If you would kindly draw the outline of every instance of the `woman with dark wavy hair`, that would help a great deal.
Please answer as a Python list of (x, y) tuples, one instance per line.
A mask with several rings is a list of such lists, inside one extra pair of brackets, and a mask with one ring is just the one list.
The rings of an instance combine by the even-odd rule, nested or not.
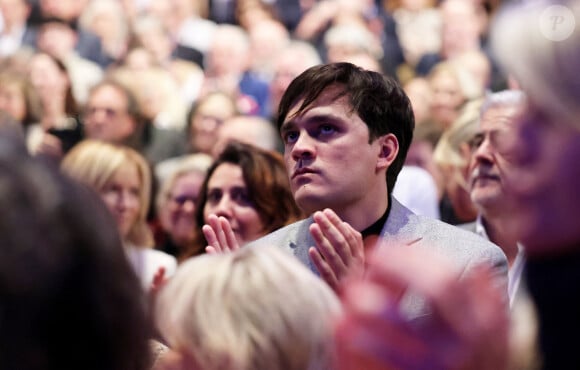
[(231, 142), (223, 151), (209, 169), (201, 189), (196, 208), (196, 220), (198, 227), (196, 241), (191, 249), (182, 255), (182, 259), (204, 253), (207, 243), (202, 231), (202, 226), (208, 223), (211, 217), (224, 217), (229, 221), (238, 245), (243, 245), (288, 224), (303, 218), (302, 212), (296, 204), (290, 190), (289, 183), (282, 157), (279, 153), (260, 149), (251, 145), (235, 142)]

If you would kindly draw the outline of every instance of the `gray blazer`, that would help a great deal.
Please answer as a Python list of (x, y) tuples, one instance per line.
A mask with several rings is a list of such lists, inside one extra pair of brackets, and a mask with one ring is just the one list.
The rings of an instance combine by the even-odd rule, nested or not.
[[(414, 214), (395, 199), (391, 197), (391, 209), (387, 220), (380, 234), (378, 248), (386, 248), (390, 246), (403, 245), (433, 250), (445, 256), (460, 269), (462, 277), (475, 266), (483, 263), (493, 267), (498, 279), (498, 284), (505, 284), (507, 293), (507, 274), (508, 268), (506, 256), (499, 247), (475, 234), (431, 218)], [(253, 242), (249, 245), (268, 245), (282, 247), (293, 254), (315, 274), (320, 275), (309, 257), (308, 248), (316, 245), (309, 231), (309, 227), (313, 222), (313, 218), (309, 217), (280, 229)], [(422, 316), (427, 313), (426, 307), (419, 297), (409, 296), (403, 300), (404, 311), (412, 317)]]

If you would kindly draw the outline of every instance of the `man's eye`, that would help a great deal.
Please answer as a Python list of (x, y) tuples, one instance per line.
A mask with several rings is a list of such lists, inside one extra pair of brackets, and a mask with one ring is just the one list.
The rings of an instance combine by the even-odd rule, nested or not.
[(321, 134), (325, 134), (334, 133), (336, 130), (334, 126), (325, 124), (326, 125), (321, 125), (319, 129)]
[(298, 137), (298, 133), (296, 132), (286, 132), (284, 135), (284, 142), (287, 143), (292, 143), (296, 141)]
[(472, 150), (475, 150), (479, 148), (483, 142), (484, 140), (484, 135), (480, 134), (478, 134), (470, 140), (469, 139), (468, 144)]

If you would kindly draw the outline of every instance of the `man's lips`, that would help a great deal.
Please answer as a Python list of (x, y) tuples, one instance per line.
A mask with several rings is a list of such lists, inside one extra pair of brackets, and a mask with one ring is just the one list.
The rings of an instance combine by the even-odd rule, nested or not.
[(474, 176), (472, 176), (472, 183), (474, 183), (478, 181), (500, 181), (500, 177), (498, 175), (492, 174), (481, 174), (481, 173)]
[(318, 172), (308, 167), (304, 167), (296, 170), (294, 172), (291, 177), (291, 179), (293, 179), (299, 176), (306, 174), (313, 174)]

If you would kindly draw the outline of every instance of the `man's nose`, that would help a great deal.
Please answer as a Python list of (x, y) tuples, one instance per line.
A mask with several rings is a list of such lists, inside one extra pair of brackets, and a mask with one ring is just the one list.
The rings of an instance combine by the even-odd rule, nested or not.
[(305, 133), (300, 133), (296, 141), (292, 147), (291, 151), (292, 157), (296, 160), (304, 159), (308, 159), (314, 157), (315, 153), (315, 144), (314, 139)]

